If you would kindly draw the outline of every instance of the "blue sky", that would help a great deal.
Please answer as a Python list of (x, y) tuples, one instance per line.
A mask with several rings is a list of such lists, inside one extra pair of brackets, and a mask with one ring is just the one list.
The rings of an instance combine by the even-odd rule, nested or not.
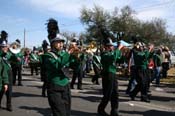
[(0, 0), (0, 30), (6, 30), (9, 35), (8, 41), (11, 42), (15, 41), (18, 37), (23, 45), (24, 33), (24, 28), (26, 31), (26, 46), (30, 47), (37, 46), (41, 45), (41, 43), (45, 38), (47, 41), (47, 31), (45, 23), (48, 18), (54, 18), (58, 21), (61, 32), (74, 32), (79, 33), (85, 31), (85, 27), (81, 24), (79, 19), (80, 15), (80, 10), (82, 7), (93, 8), (94, 4), (98, 5), (109, 11), (113, 11), (115, 6), (121, 8), (126, 5), (131, 6), (137, 13), (136, 17), (144, 21), (150, 20), (156, 17), (164, 19), (167, 23), (167, 28), (168, 32), (175, 34), (175, 16), (173, 12), (175, 9), (175, 0), (9, 0), (11, 1), (5, 0)]

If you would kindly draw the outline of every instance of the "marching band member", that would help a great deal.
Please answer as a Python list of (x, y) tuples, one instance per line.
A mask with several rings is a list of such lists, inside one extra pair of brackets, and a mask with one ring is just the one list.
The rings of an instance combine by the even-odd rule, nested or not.
[(9, 49), (10, 49), (10, 56), (9, 60), (12, 68), (13, 78), (13, 85), (17, 84), (16, 83), (16, 76), (18, 76), (18, 86), (22, 86), (22, 73), (21, 75), (22, 67), (23, 56), (20, 49), (21, 44), (20, 46), (20, 41), (19, 39), (15, 39), (17, 40), (13, 43), (12, 44)]
[(71, 95), (69, 83), (69, 80), (64, 71), (64, 68), (71, 62), (70, 57), (70, 53), (72, 53), (72, 49), (68, 52), (66, 52), (63, 48), (65, 40), (65, 38), (63, 35), (59, 34), (59, 29), (57, 23), (57, 21), (53, 19), (49, 19), (48, 26), (47, 24), (48, 30), (48, 38), (50, 42), (51, 50), (51, 51), (45, 54), (45, 62), (47, 82), (47, 87), (48, 101), (52, 111), (53, 115), (54, 116), (70, 116), (71, 104)]
[(12, 81), (12, 77), (11, 79), (10, 74), (11, 68), (7, 61), (6, 56), (7, 51), (8, 53), (8, 48), (7, 41), (5, 40), (0, 39), (0, 73), (1, 71), (0, 78), (0, 107), (1, 109), (1, 104), (2, 98), (4, 93), (6, 93), (7, 100), (6, 103), (6, 107), (8, 111), (12, 111), (11, 100), (12, 90), (12, 86), (10, 82)]
[(121, 46), (120, 46), (116, 49), (114, 49), (113, 43), (111, 39), (110, 38), (106, 38), (108, 39), (104, 40), (104, 47), (105, 51), (101, 54), (101, 59), (102, 69), (101, 74), (102, 78), (102, 82), (103, 96), (101, 101), (98, 107), (98, 114), (104, 116), (108, 116), (108, 115), (105, 111), (105, 109), (109, 101), (111, 101), (111, 116), (117, 116), (119, 115), (118, 108), (119, 101), (118, 94), (119, 96), (118, 89), (118, 82), (116, 76), (116, 63), (119, 63), (121, 59), (121, 51), (120, 53)]
[(99, 85), (100, 84), (99, 81), (101, 69), (101, 61), (100, 63), (101, 58), (98, 54), (98, 51), (96, 51), (96, 52), (93, 56), (92, 65), (93, 63), (94, 74), (95, 72), (94, 76), (93, 76), (91, 81), (96, 84)]
[(130, 92), (130, 94), (131, 100), (135, 100), (135, 98), (138, 92), (141, 91), (141, 101), (148, 102), (150, 102), (148, 94), (149, 84), (149, 78), (150, 78), (148, 74), (148, 61), (152, 54), (151, 53), (153, 49), (154, 46), (152, 44), (149, 48), (149, 50), (145, 50), (144, 47), (143, 43), (141, 42), (137, 42), (136, 45), (136, 49), (133, 50), (133, 56), (136, 69), (136, 73), (137, 75), (135, 77), (137, 84), (132, 92)]
[(45, 55), (48, 51), (49, 53), (48, 46), (49, 45), (46, 40), (44, 40), (42, 44), (42, 46), (44, 53), (40, 55), (40, 64), (41, 62), (40, 69), (41, 81), (43, 81), (42, 90), (42, 96), (45, 97), (46, 96), (47, 82), (46, 68), (45, 65)]
[(62, 69), (69, 61), (69, 55), (67, 52), (63, 52), (61, 51), (65, 40), (64, 39), (60, 34), (59, 36), (58, 36), (50, 41), (51, 45), (51, 52), (48, 52), (45, 57), (46, 76), (48, 81), (47, 83), (47, 87), (48, 99), (50, 105), (53, 113), (53, 116), (70, 116), (70, 95), (69, 80), (64, 74), (64, 73), (62, 70)]
[(31, 69), (31, 75), (33, 75), (34, 71), (34, 69), (37, 76), (38, 74), (38, 68), (40, 63), (39, 58), (38, 52), (35, 47), (34, 47), (33, 51), (30, 53), (29, 58), (29, 65)]
[(73, 39), (71, 45), (72, 46), (68, 49), (73, 49), (73, 53), (71, 55), (71, 60), (74, 61), (70, 64), (72, 69), (73, 69), (73, 75), (71, 83), (71, 89), (74, 89), (74, 85), (76, 80), (76, 78), (78, 78), (78, 82), (77, 89), (82, 90), (82, 80), (85, 74), (85, 66), (86, 62), (85, 61), (86, 59), (85, 52), (82, 52), (80, 48), (79, 49), (77, 45), (78, 41), (75, 39)]

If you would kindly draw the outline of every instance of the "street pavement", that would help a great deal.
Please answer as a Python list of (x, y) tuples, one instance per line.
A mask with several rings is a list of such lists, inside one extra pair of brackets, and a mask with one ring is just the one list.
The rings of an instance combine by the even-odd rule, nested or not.
[[(175, 86), (162, 84), (161, 85), (160, 87), (156, 87), (153, 85), (151, 85), (151, 94), (152, 94), (150, 103), (141, 102), (140, 99), (140, 94), (136, 95), (138, 96), (135, 101), (130, 101), (130, 98), (125, 93), (126, 87), (128, 82), (126, 78), (120, 77), (119, 80), (119, 100), (120, 98), (119, 107), (119, 111), (121, 116), (175, 116)], [(41, 90), (42, 82), (40, 81), (40, 77), (35, 75), (33, 76), (30, 75), (30, 70), (28, 69), (24, 69), (23, 76), (23, 86), (13, 86), (13, 99), (12, 97), (13, 110), (12, 112), (6, 111), (5, 107), (6, 101), (5, 95), (3, 98), (2, 105), (1, 103), (2, 109), (0, 109), (0, 116), (52, 116), (50, 108), (48, 104), (47, 97), (42, 97), (41, 94)], [(83, 80), (83, 90), (79, 90), (75, 89), (71, 90), (72, 99), (71, 112), (71, 116), (98, 116), (97, 113), (97, 107), (101, 99), (102, 95), (102, 89), (101, 85), (94, 85), (91, 81), (92, 73), (89, 73)], [(106, 113), (110, 113), (110, 103), (109, 103), (106, 109)], [(75, 84), (75, 88), (77, 87)], [(100, 81), (101, 83), (101, 78)]]

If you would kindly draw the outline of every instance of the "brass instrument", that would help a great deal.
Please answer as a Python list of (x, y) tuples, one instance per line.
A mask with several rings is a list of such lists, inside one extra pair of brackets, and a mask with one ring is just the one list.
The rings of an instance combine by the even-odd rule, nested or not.
[(78, 60), (81, 52), (81, 51), (78, 47), (71, 44), (68, 50), (68, 51), (72, 51), (71, 54), (72, 55), (76, 57)]
[(95, 41), (92, 41), (88, 46), (87, 50), (86, 51), (87, 53), (93, 55), (97, 50), (97, 46)]
[(16, 54), (20, 52), (21, 50), (21, 45), (19, 43), (15, 42), (14, 42), (10, 44), (9, 49), (12, 53)]
[(131, 49), (129, 47), (123, 46), (120, 50), (122, 54), (122, 56), (126, 57), (128, 59), (130, 57), (130, 53)]

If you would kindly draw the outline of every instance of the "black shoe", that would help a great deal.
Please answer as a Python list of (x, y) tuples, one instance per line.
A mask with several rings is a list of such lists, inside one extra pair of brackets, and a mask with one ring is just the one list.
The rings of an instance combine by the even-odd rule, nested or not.
[(8, 106), (7, 107), (7, 111), (11, 111), (9, 112), (13, 111), (12, 106), (10, 105)]
[(126, 91), (125, 94), (129, 95), (131, 93), (128, 91)]
[(74, 86), (72, 85), (69, 87), (72, 89), (74, 89)]
[(42, 97), (46, 97), (46, 94), (44, 93), (42, 93)]
[(19, 83), (18, 86), (23, 86), (23, 84)]
[(92, 79), (91, 81), (94, 85), (95, 82), (96, 81)]
[(101, 116), (110, 116), (104, 111), (98, 111), (98, 115)]
[(78, 85), (77, 88), (79, 90), (83, 90), (82, 86), (80, 85)]
[(111, 110), (110, 116), (119, 116), (119, 114), (118, 110)]
[(147, 98), (141, 98), (141, 101), (145, 102), (150, 103), (150, 100)]
[(132, 101), (135, 101), (135, 97), (134, 96), (130, 94), (131, 95), (129, 95)]
[(83, 90), (82, 87), (78, 87), (77, 89), (79, 90)]
[(96, 85), (100, 85), (101, 84), (97, 81), (96, 80)]

